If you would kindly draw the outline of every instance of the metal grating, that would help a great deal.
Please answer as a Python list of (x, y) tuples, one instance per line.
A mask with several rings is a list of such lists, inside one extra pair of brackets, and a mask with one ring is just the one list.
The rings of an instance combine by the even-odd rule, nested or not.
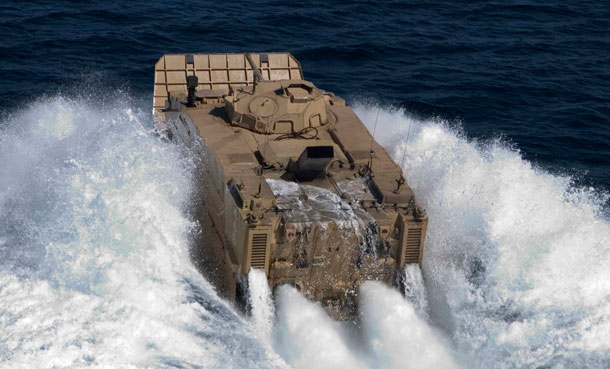
[(253, 234), (252, 238), (251, 261), (250, 259), (251, 268), (265, 269), (266, 260), (267, 242), (267, 234)]
[(406, 242), (403, 249), (403, 258), (406, 263), (419, 263), (419, 257), (420, 247), (422, 232), (422, 228), (409, 228), (407, 235)]
[[(168, 96), (172, 91), (186, 94), (186, 75), (194, 75), (198, 76), (198, 89), (227, 90), (230, 85), (234, 87), (252, 85), (254, 80), (253, 69), (245, 54), (171, 54), (162, 56), (155, 66), (154, 109), (163, 109)], [(251, 53), (251, 57), (254, 63), (261, 73), (261, 77), (265, 80), (278, 80), (303, 79), (302, 71), (299, 63), (290, 53)]]

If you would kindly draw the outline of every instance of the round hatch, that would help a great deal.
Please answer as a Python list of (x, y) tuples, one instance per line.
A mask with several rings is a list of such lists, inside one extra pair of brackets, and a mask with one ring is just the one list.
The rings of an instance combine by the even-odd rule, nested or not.
[(262, 96), (256, 98), (252, 100), (249, 106), (250, 111), (255, 115), (261, 118), (268, 117), (274, 113), (276, 109), (276, 104), (274, 100), (269, 97)]

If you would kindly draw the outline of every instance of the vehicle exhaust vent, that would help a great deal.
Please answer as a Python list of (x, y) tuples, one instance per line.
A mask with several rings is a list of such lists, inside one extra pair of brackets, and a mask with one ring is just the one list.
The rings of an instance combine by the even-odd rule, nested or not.
[(252, 237), (251, 260), (250, 259), (251, 268), (266, 269), (266, 264), (267, 238), (267, 234), (253, 234)]
[(407, 232), (406, 242), (403, 248), (403, 259), (405, 262), (405, 264), (414, 263), (419, 263), (419, 259), (420, 247), (422, 232), (422, 228), (409, 228)]
[(328, 164), (334, 157), (334, 151), (333, 146), (307, 146), (301, 154), (298, 160), (289, 167), (289, 171), (295, 175), (299, 181), (311, 181), (322, 174)]

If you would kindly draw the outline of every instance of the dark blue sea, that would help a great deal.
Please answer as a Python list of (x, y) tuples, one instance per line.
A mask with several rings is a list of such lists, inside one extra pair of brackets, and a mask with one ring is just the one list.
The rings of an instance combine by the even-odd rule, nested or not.
[[(130, 367), (239, 368), (249, 367), (476, 368), (610, 368), (610, 99), (610, 3), (606, 1), (479, 1), (457, 2), (405, 1), (235, 1), (227, 2), (139, 1), (5, 1), (0, 4), (0, 366), (14, 368)], [(243, 316), (217, 294), (191, 263), (188, 249), (200, 230), (190, 205), (198, 183), (193, 174), (197, 158), (153, 137), (151, 119), (154, 63), (165, 53), (288, 51), (300, 61), (306, 79), (346, 99), (370, 129), (379, 121), (376, 137), (403, 166), (406, 177), (430, 217), (423, 272), (405, 298), (382, 286), (368, 286), (362, 293), (362, 324), (355, 330), (332, 322), (321, 310), (293, 291), (286, 291), (275, 306), (261, 306), (272, 318), (271, 322)]]

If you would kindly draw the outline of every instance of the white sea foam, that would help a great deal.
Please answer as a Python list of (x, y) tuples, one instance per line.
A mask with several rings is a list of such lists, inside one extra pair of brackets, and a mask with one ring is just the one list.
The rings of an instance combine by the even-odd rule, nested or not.
[(360, 290), (361, 308), (364, 327), (364, 333), (369, 345), (374, 368), (391, 368), (426, 369), (430, 368), (445, 369), (452, 369), (457, 367), (447, 347), (447, 341), (440, 332), (437, 332), (418, 316), (413, 306), (396, 290), (376, 282), (364, 282)]
[[(448, 339), (440, 330), (429, 325), (427, 321), (417, 313), (412, 303), (404, 298), (398, 290), (378, 283), (369, 281), (364, 283), (360, 290), (360, 308), (362, 328), (356, 331), (349, 323), (341, 323), (331, 320), (319, 304), (308, 300), (291, 287), (284, 286), (279, 289), (278, 300), (278, 322), (275, 328), (275, 348), (285, 360), (295, 368), (334, 368), (338, 367), (373, 368), (443, 368), (452, 369), (458, 367), (451, 354), (452, 347)], [(421, 296), (423, 285), (415, 283), (412, 288), (413, 296)], [(353, 334), (361, 337), (354, 340)]]
[[(382, 108), (377, 138), (400, 163), (405, 152), (404, 168), (408, 182), (430, 217), (424, 257), (424, 274), (433, 322), (445, 328), (458, 348), (472, 358), (471, 366), (486, 368), (546, 367), (606, 367), (610, 361), (610, 329), (610, 236), (610, 224), (601, 214), (599, 195), (589, 189), (576, 189), (570, 186), (570, 178), (550, 174), (523, 160), (519, 153), (498, 141), (483, 143), (471, 142), (441, 122), (417, 120), (402, 111)], [(355, 108), (358, 115), (372, 128), (378, 107), (360, 105)], [(405, 138), (411, 125), (408, 146)]]
[[(8, 118), (0, 137), (0, 367), (284, 367), (267, 342), (273, 312), (267, 290), (258, 289), (259, 312), (251, 319), (244, 319), (217, 296), (188, 260), (189, 233), (196, 227), (187, 214), (193, 164), (178, 148), (157, 141), (142, 125), (151, 119), (121, 100), (100, 108), (90, 102), (56, 98), (38, 102)], [(517, 368), (521, 367), (606, 368), (610, 357), (610, 224), (601, 215), (599, 193), (570, 187), (570, 179), (539, 170), (501, 142), (475, 143), (440, 122), (415, 120), (400, 110), (380, 109), (377, 138), (400, 163), (404, 159), (406, 178), (430, 217), (424, 260), (424, 286), (414, 270), (407, 269), (407, 300), (393, 290), (371, 282), (361, 290), (362, 328), (360, 341), (350, 338), (355, 332), (330, 319), (320, 307), (289, 287), (279, 289), (277, 319), (272, 331), (273, 347), (293, 367), (414, 367)], [(359, 104), (355, 110), (367, 124), (374, 125), (377, 107)], [(411, 138), (405, 151), (408, 127)]]
[(2, 368), (68, 367), (267, 367), (284, 365), (257, 338), (249, 324), (220, 299), (192, 265), (189, 258), (189, 232), (195, 227), (186, 214), (191, 184), (192, 162), (176, 146), (160, 143), (144, 125), (150, 121), (150, 115), (136, 111), (120, 99), (107, 106), (95, 106), (93, 102), (54, 98), (37, 102), (11, 117), (0, 134), (0, 300), (0, 364)]
[(288, 286), (280, 286), (278, 290), (278, 322), (276, 327), (275, 346), (284, 359), (295, 368), (329, 368), (367, 368), (366, 363), (359, 358), (350, 348), (345, 338), (346, 333), (341, 327), (339, 323), (331, 320), (323, 309), (318, 305), (308, 300), (293, 288)]

